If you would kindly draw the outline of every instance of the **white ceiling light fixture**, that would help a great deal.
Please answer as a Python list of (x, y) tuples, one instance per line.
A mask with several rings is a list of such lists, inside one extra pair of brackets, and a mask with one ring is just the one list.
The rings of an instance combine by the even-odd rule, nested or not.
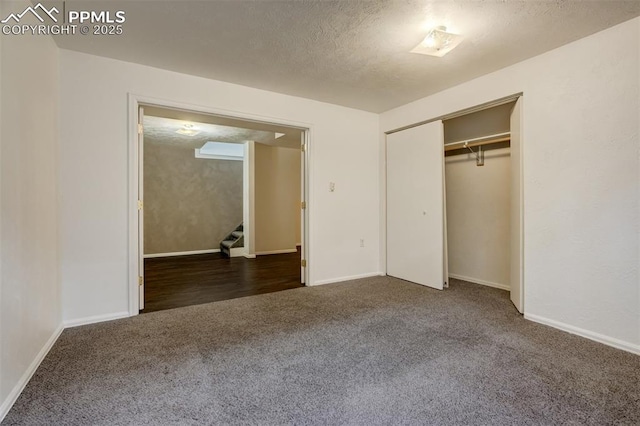
[(445, 26), (438, 26), (430, 31), (422, 42), (413, 49), (412, 48), (411, 53), (415, 53), (439, 57), (442, 57), (458, 46), (463, 39), (464, 38), (460, 35), (447, 32)]
[(188, 123), (183, 125), (183, 127), (177, 130), (176, 133), (187, 136), (194, 136), (200, 133), (200, 131), (196, 129), (195, 128), (193, 124)]

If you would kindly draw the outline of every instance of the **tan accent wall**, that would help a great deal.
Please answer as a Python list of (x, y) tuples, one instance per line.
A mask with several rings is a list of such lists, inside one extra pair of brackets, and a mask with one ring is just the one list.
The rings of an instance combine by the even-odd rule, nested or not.
[(273, 147), (256, 143), (255, 148), (255, 253), (279, 250), (295, 249), (296, 243), (300, 242), (300, 204), (301, 158), (299, 149)]
[(219, 248), (219, 242), (242, 221), (242, 161), (216, 160), (195, 158), (192, 147), (182, 147), (153, 140), (145, 139), (144, 160), (144, 253), (148, 254), (212, 249)]

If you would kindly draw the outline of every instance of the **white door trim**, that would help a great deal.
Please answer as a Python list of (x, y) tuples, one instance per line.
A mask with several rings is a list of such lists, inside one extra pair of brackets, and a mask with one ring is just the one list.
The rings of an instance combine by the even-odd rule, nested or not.
[(254, 192), (255, 186), (255, 141), (245, 141), (244, 146), (243, 173), (243, 225), (244, 245), (243, 249), (245, 258), (255, 258), (255, 236), (254, 232), (255, 212), (255, 196)]
[[(510, 233), (511, 251), (510, 272), (510, 298), (519, 312), (524, 314), (525, 303), (524, 298), (524, 199), (523, 172), (523, 111), (524, 97), (520, 96), (517, 100), (510, 114), (511, 152), (511, 176), (510, 201), (511, 205), (510, 218), (511, 228)], [(513, 169), (515, 162), (518, 172), (516, 177)], [(517, 229), (514, 229), (514, 216), (518, 223)], [(514, 147), (518, 157), (514, 159)], [(517, 203), (514, 203), (514, 196), (518, 197)], [(516, 191), (513, 190), (514, 182), (517, 186)], [(517, 263), (514, 264), (514, 260), (517, 256)], [(515, 126), (513, 122), (517, 122)], [(516, 249), (513, 245), (517, 245)]]
[(307, 261), (306, 273), (304, 278), (306, 283), (313, 283), (313, 265), (310, 246), (314, 238), (310, 224), (310, 209), (313, 204), (313, 193), (311, 184), (313, 177), (313, 156), (311, 152), (314, 146), (311, 142), (313, 135), (313, 124), (276, 117), (263, 116), (249, 113), (204, 106), (128, 93), (128, 191), (128, 231), (129, 235), (128, 248), (128, 264), (129, 314), (133, 316), (139, 314), (138, 255), (139, 232), (138, 217), (139, 159), (137, 142), (138, 132), (138, 110), (140, 106), (152, 106), (189, 111), (270, 124), (297, 128), (304, 131), (307, 144), (306, 166), (302, 177), (305, 183), (305, 199), (306, 207), (304, 217), (304, 231), (305, 253)]
[(144, 212), (142, 204), (142, 200), (144, 200), (143, 176), (144, 172), (142, 165), (142, 160), (144, 157), (144, 134), (142, 130), (142, 126), (144, 117), (144, 106), (138, 105), (137, 134), (137, 148), (138, 160), (137, 165), (138, 177), (137, 208), (138, 242), (137, 246), (138, 254), (138, 310), (144, 309), (144, 281), (145, 277), (144, 270)]

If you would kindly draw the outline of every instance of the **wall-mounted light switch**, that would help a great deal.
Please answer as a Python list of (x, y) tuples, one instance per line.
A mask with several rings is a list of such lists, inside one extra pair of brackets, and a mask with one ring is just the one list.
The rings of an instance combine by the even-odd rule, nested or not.
[(334, 182), (330, 182), (329, 185), (329, 190), (330, 192), (334, 192), (335, 190), (335, 184)]

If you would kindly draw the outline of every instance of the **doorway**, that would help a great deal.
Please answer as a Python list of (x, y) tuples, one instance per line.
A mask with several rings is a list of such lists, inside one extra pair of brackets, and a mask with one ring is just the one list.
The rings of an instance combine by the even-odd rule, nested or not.
[(519, 95), (465, 111), (438, 118), (387, 134), (386, 146), (387, 212), (387, 274), (399, 278), (441, 290), (447, 287), (451, 277), (508, 290), (513, 304), (520, 313), (524, 311), (523, 273), (522, 164), (521, 109), (523, 100)]
[[(306, 269), (308, 233), (307, 202), (307, 128), (216, 114), (209, 112), (137, 101), (135, 106), (137, 110), (136, 161), (136, 258), (137, 293), (130, 292), (137, 305), (131, 307), (142, 313), (300, 287), (306, 280)], [(279, 199), (273, 200), (281, 211), (286, 211), (287, 226), (278, 226), (279, 217), (268, 216), (269, 185), (259, 173), (270, 166), (278, 177), (285, 168), (287, 173), (270, 183), (278, 188)], [(277, 239), (265, 234), (265, 228), (278, 228)], [(231, 238), (235, 239), (232, 247), (225, 247)], [(255, 197), (266, 194), (266, 202)], [(256, 247), (268, 248), (257, 252)]]

